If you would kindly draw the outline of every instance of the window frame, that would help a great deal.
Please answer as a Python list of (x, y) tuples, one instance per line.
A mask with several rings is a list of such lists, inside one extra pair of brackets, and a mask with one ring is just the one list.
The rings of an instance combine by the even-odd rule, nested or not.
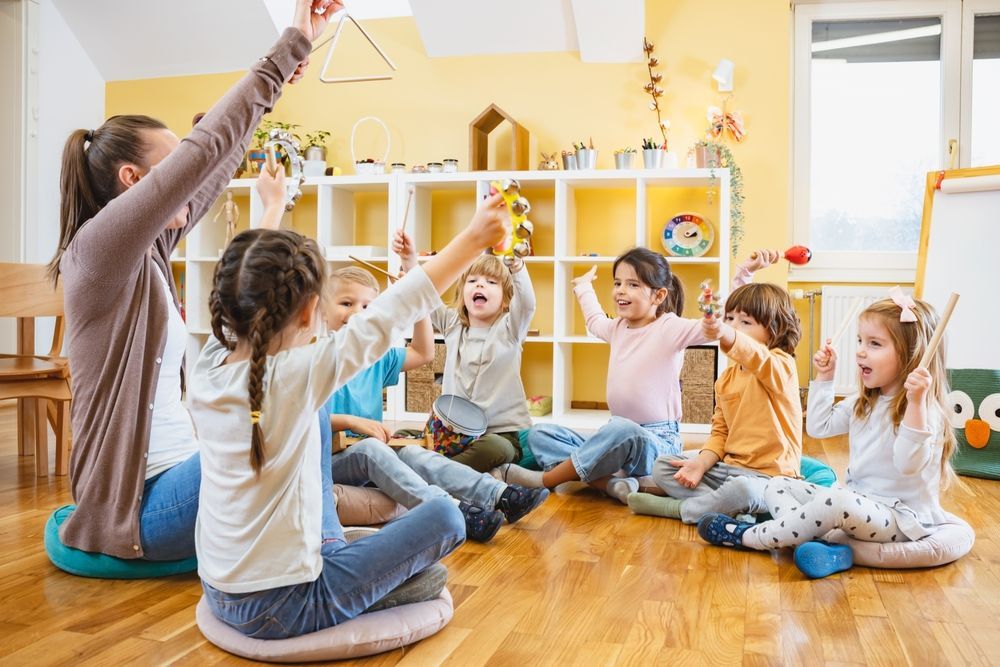
[[(961, 0), (910, 0), (904, 3), (891, 0), (879, 0), (870, 2), (841, 2), (829, 4), (795, 4), (793, 13), (792, 104), (791, 236), (795, 244), (809, 245), (810, 207), (812, 23), (816, 21), (859, 20), (935, 17), (941, 19), (941, 119), (939, 157), (940, 169), (949, 166), (949, 143), (960, 138), (961, 119), (963, 6)], [(914, 283), (916, 276), (917, 252), (864, 251), (860, 252), (815, 252), (809, 265), (789, 267), (789, 282), (887, 282)]]
[(960, 114), (961, 122), (959, 144), (959, 166), (963, 168), (971, 167), (972, 147), (972, 89), (974, 36), (974, 21), (976, 15), (991, 14), (1000, 14), (1000, 0), (963, 0), (962, 5), (961, 55), (961, 107)]

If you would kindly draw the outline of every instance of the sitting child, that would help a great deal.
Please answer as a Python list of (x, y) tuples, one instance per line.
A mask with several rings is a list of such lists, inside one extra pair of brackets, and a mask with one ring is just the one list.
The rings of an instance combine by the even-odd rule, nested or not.
[(702, 515), (712, 512), (763, 511), (760, 506), (746, 507), (747, 498), (754, 498), (753, 488), (762, 489), (764, 484), (745, 478), (756, 477), (766, 479), (775, 475), (797, 477), (800, 468), (802, 415), (797, 371), (793, 353), (801, 334), (798, 320), (787, 292), (774, 284), (762, 283), (740, 286), (726, 300), (723, 323), (714, 315), (702, 319), (702, 331), (708, 340), (719, 340), (721, 349), (733, 361), (715, 384), (716, 403), (710, 435), (701, 450), (659, 457), (653, 465), (653, 480), (669, 497), (663, 498), (649, 494), (633, 493), (627, 499), (634, 513), (679, 518), (686, 523), (696, 523)]
[[(467, 538), (485, 543), (496, 534), (504, 519), (511, 525), (542, 503), (549, 496), (546, 489), (531, 489), (504, 483), (420, 446), (411, 445), (394, 451), (386, 444), (392, 435), (382, 422), (382, 388), (397, 384), (401, 373), (429, 362), (434, 356), (433, 332), (428, 317), (414, 324), (412, 343), (408, 348), (395, 347), (333, 394), (328, 403), (334, 431), (347, 431), (369, 437), (332, 456), (333, 479), (342, 484), (361, 485), (371, 482), (392, 499), (409, 509), (429, 499), (451, 495), (460, 500), (459, 508), (465, 517)], [(373, 276), (363, 269), (351, 267), (334, 271), (326, 315), (330, 330), (338, 331), (355, 315), (361, 312), (378, 296), (379, 287)], [(394, 248), (401, 257), (403, 271), (409, 271), (417, 266), (412, 239), (400, 230), (394, 240)]]
[(922, 539), (950, 519), (940, 506), (940, 487), (952, 477), (949, 459), (957, 443), (946, 416), (947, 376), (943, 343), (924, 368), (919, 365), (939, 318), (930, 305), (899, 294), (875, 303), (861, 313), (856, 363), (859, 369), (860, 392), (835, 404), (833, 387), (836, 353), (828, 343), (813, 356), (817, 376), (810, 386), (806, 432), (819, 439), (848, 433), (849, 453), (846, 488), (823, 488), (785, 477), (771, 478), (764, 491), (766, 506), (775, 519), (756, 525), (740, 522), (720, 513), (703, 516), (698, 523), (699, 535), (712, 544), (761, 550), (795, 547), (795, 563), (808, 577), (821, 577), (850, 568), (854, 560), (850, 546), (816, 541), (837, 527), (856, 540), (887, 543)]

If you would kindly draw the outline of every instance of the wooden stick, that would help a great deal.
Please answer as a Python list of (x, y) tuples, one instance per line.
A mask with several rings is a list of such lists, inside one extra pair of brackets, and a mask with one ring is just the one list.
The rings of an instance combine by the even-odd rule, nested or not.
[(387, 277), (390, 281), (394, 281), (398, 280), (398, 277), (375, 265), (352, 255), (347, 255), (350, 259), (365, 266), (370, 269), (375, 271)]
[(408, 220), (408, 215), (414, 194), (414, 188), (410, 187), (408, 190), (408, 195), (403, 218), (402, 222), (401, 231), (405, 232)]
[(920, 368), (926, 368), (935, 354), (943, 336), (946, 327), (959, 298), (959, 294), (953, 293), (949, 296), (949, 300), (922, 358), (919, 365)]
[(864, 302), (861, 298), (857, 298), (856, 303), (848, 317), (845, 318), (836, 332), (830, 340), (829, 347), (835, 347), (837, 343), (849, 327), (851, 322), (856, 318), (864, 306)]
[(275, 146), (272, 144), (266, 148), (266, 162), (267, 168), (272, 178), (276, 176), (278, 167), (275, 151)]

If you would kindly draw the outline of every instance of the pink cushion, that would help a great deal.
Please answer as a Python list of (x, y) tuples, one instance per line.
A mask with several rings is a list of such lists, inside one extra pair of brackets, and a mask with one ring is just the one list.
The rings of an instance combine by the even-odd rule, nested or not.
[(365, 526), (385, 523), (405, 514), (407, 510), (387, 496), (383, 492), (373, 488), (335, 484), (334, 489), (337, 506), (337, 511), (341, 524), (345, 526)]
[(975, 533), (967, 523), (958, 517), (949, 514), (949, 522), (936, 528), (931, 535), (916, 541), (889, 543), (866, 542), (850, 538), (841, 530), (832, 531), (822, 538), (827, 541), (850, 545), (852, 550), (855, 565), (877, 568), (900, 569), (934, 567), (950, 563), (967, 554), (971, 549), (975, 540)]
[(211, 612), (203, 597), (196, 606), (196, 620), (199, 628), (208, 641), (227, 652), (252, 660), (281, 663), (336, 660), (368, 656), (406, 646), (436, 633), (451, 620), (453, 613), (452, 597), (446, 587), (437, 599), (393, 608), (362, 615), (339, 625), (298, 637), (276, 640), (264, 640), (247, 637), (218, 619)]

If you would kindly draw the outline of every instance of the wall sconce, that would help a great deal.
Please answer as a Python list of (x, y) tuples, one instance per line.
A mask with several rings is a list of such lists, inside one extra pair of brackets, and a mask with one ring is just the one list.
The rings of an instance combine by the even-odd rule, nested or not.
[(731, 60), (725, 59), (720, 60), (713, 73), (712, 78), (718, 83), (718, 92), (732, 92), (734, 83), (734, 64)]

